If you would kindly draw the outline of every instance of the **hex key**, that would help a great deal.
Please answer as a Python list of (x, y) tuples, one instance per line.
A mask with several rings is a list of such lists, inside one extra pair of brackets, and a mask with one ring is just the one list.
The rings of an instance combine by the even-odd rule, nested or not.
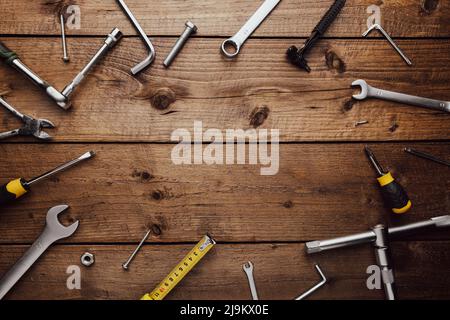
[(136, 75), (149, 66), (154, 60), (156, 55), (154, 47), (141, 26), (131, 11), (123, 0), (117, 0), (121, 7), (128, 17), (139, 34), (141, 38), (146, 46), (149, 52), (148, 56), (141, 62), (132, 68), (131, 69), (131, 74)]

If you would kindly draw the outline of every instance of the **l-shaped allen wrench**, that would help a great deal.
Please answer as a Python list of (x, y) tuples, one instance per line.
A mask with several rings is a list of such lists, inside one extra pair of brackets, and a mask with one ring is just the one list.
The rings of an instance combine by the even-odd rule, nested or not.
[(123, 0), (117, 0), (122, 9), (125, 13), (131, 22), (143, 41), (149, 52), (147, 57), (141, 62), (132, 68), (131, 69), (131, 74), (136, 75), (151, 65), (155, 58), (156, 54), (154, 47), (152, 43), (139, 23), (129, 8)]

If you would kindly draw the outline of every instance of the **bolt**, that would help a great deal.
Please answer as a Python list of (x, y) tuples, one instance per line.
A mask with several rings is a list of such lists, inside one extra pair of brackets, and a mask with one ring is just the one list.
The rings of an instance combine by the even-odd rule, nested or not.
[(180, 37), (175, 44), (173, 48), (163, 63), (164, 67), (168, 68), (172, 63), (176, 57), (181, 51), (184, 46), (191, 35), (196, 33), (198, 29), (192, 22), (188, 21), (185, 24), (186, 28), (182, 35)]

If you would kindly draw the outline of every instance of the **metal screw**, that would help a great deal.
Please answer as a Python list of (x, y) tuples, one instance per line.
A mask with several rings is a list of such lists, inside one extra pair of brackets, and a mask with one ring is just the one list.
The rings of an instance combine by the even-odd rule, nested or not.
[(149, 236), (151, 232), (151, 228), (146, 234), (137, 247), (126, 262), (122, 264), (122, 266), (124, 270), (128, 270), (128, 268), (130, 264), (143, 245), (145, 241), (146, 241)]
[(62, 38), (63, 54), (63, 61), (65, 62), (69, 62), (70, 60), (69, 56), (68, 56), (66, 40), (65, 29), (65, 24), (64, 17), (61, 13), (60, 17), (61, 29)]
[(182, 35), (180, 37), (175, 44), (173, 48), (163, 63), (164, 67), (168, 68), (172, 63), (176, 57), (181, 51), (187, 41), (191, 35), (196, 33), (198, 29), (191, 21), (187, 21), (185, 24), (186, 28)]

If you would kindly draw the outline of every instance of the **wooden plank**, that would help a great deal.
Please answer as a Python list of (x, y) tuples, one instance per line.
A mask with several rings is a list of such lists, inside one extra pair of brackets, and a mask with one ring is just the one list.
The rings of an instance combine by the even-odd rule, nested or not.
[[(346, 235), (364, 231), (379, 223), (388, 222), (394, 226), (448, 214), (450, 210), (450, 171), (446, 167), (413, 157), (403, 151), (405, 144), (380, 144), (372, 146), (380, 161), (394, 174), (410, 194), (414, 207), (410, 213), (401, 217), (394, 217), (384, 208), (373, 170), (365, 156), (362, 144), (284, 144), (280, 146), (280, 172), (274, 176), (260, 176), (260, 165), (208, 165), (175, 166), (170, 157), (173, 145), (121, 144), (81, 145), (75, 144), (31, 145), (0, 145), (0, 153), (5, 161), (0, 162), (0, 181), (5, 182), (18, 177), (30, 178), (89, 150), (97, 151), (96, 158), (33, 188), (33, 192), (17, 203), (1, 209), (0, 222), (1, 243), (31, 243), (43, 227), (47, 210), (51, 207), (65, 202), (72, 207), (62, 220), (69, 224), (80, 219), (81, 226), (77, 234), (67, 241), (71, 243), (110, 243), (138, 241), (149, 227), (155, 232), (151, 242), (194, 242), (202, 235), (209, 232), (222, 242), (287, 241), (305, 241)], [(450, 143), (411, 145), (448, 160)], [(448, 230), (437, 234), (437, 239), (448, 239)], [(423, 239), (429, 235), (417, 235), (413, 239)]]
[[(246, 0), (233, 0), (225, 1), (205, 0), (200, 2), (195, 0), (162, 2), (155, 0), (127, 0), (128, 4), (148, 34), (179, 36), (186, 20), (191, 19), (199, 26), (199, 36), (230, 36), (237, 32), (240, 28), (256, 10), (262, 1)], [(112, 0), (79, 0), (74, 3), (48, 1), (4, 0), (0, 3), (0, 10), (3, 14), (0, 26), (0, 34), (60, 35), (59, 18), (60, 12), (66, 12), (66, 6), (74, 4), (81, 8), (81, 30), (68, 30), (69, 35), (98, 35), (108, 33), (113, 27), (117, 26), (124, 30), (125, 34), (136, 34), (117, 4)], [(367, 11), (369, 6), (378, 4), (381, 10), (383, 26), (394, 36), (417, 37), (450, 37), (450, 30), (447, 22), (450, 17), (450, 5), (448, 1), (430, 0), (417, 1), (403, 0), (380, 2), (368, 0), (348, 0), (345, 8), (326, 36), (337, 37), (359, 37), (367, 28), (367, 20), (370, 15)], [(307, 37), (332, 3), (332, 0), (284, 0), (255, 34), (256, 36), (273, 37)]]
[[(365, 273), (368, 266), (375, 264), (373, 249), (369, 245), (333, 251), (318, 255), (306, 256), (303, 244), (218, 244), (166, 299), (189, 299), (247, 300), (251, 298), (246, 277), (240, 265), (251, 259), (255, 266), (255, 278), (260, 298), (265, 300), (292, 299), (308, 289), (318, 282), (319, 278), (313, 267), (315, 263), (319, 263), (331, 282), (315, 293), (310, 299), (383, 299), (383, 292), (379, 290), (369, 291), (365, 285), (369, 275)], [(143, 294), (152, 290), (184, 256), (190, 249), (192, 245), (145, 246), (136, 258), (128, 272), (122, 270), (121, 266), (135, 246), (99, 246), (93, 245), (71, 246), (57, 245), (49, 250), (12, 290), (7, 299), (139, 299)], [(393, 258), (396, 269), (396, 281), (399, 299), (449, 299), (450, 270), (442, 267), (450, 264), (449, 242), (402, 242), (392, 244)], [(87, 250), (95, 254), (96, 260), (95, 265), (88, 269), (81, 267), (81, 290), (70, 291), (66, 288), (67, 268), (71, 265), (79, 265), (80, 256)], [(24, 246), (0, 246), (0, 274), (4, 273), (25, 250)]]
[[(400, 45), (415, 63), (414, 68), (406, 66), (396, 52), (384, 41), (327, 40), (322, 42), (310, 55), (310, 64), (314, 71), (310, 74), (300, 71), (285, 61), (284, 52), (293, 40), (252, 40), (246, 45), (237, 61), (229, 62), (219, 54), (220, 40), (200, 39), (191, 41), (170, 70), (165, 70), (161, 64), (173, 41), (168, 39), (155, 40), (159, 55), (153, 66), (143, 74), (135, 78), (130, 75), (129, 69), (142, 59), (139, 40), (126, 38), (86, 80), (74, 95), (74, 109), (67, 113), (62, 111), (41, 92), (20, 75), (4, 65), (0, 65), (0, 92), (6, 93), (10, 102), (24, 112), (54, 121), (59, 128), (51, 131), (57, 141), (103, 142), (108, 141), (149, 141), (168, 142), (173, 131), (179, 128), (192, 128), (194, 121), (201, 120), (205, 129), (250, 128), (254, 127), (280, 129), (281, 141), (352, 141), (449, 139), (449, 120), (448, 114), (376, 100), (356, 102), (350, 98), (355, 91), (349, 85), (360, 77), (379, 87), (449, 101), (450, 66), (447, 58), (450, 52), (450, 43), (446, 41), (416, 40), (400, 41)], [(70, 39), (69, 47), (75, 54), (70, 65), (64, 65), (61, 58), (59, 39), (39, 39), (35, 40), (12, 38), (4, 41), (22, 55), (25, 62), (45, 79), (61, 90), (98, 49), (101, 39)], [(16, 125), (16, 120), (2, 111), (2, 130)], [(369, 125), (355, 127), (355, 122), (368, 119)], [(53, 67), (48, 67), (48, 57), (40, 52), (48, 52)]]

